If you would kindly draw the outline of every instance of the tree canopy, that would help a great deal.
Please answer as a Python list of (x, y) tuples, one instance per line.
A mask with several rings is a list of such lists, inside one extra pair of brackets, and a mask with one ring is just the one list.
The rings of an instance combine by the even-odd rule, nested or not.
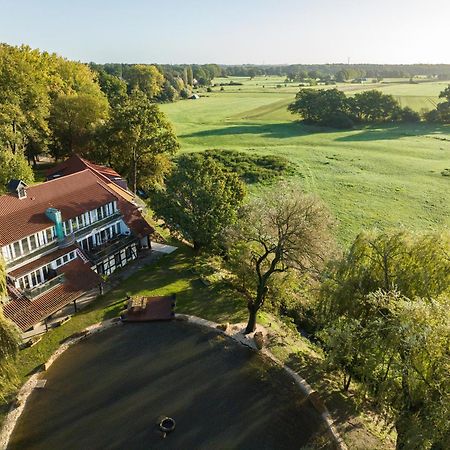
[(344, 376), (343, 389), (348, 389), (352, 379), (358, 380), (371, 395), (386, 418), (394, 424), (397, 432), (397, 448), (444, 448), (450, 433), (449, 423), (450, 385), (448, 374), (450, 367), (450, 356), (448, 352), (450, 341), (449, 295), (450, 291), (450, 236), (449, 232), (416, 234), (402, 231), (361, 233), (346, 255), (332, 264), (327, 275), (327, 280), (322, 286), (320, 312), (323, 330), (319, 333), (330, 363), (341, 370)]
[(245, 189), (244, 185), (237, 175), (229, 172), (211, 158), (197, 154), (181, 155), (171, 173), (166, 177), (164, 189), (154, 196), (152, 206), (157, 216), (163, 218), (167, 226), (179, 233), (187, 240), (191, 242), (196, 250), (207, 247), (211, 249), (224, 243), (224, 231), (226, 227), (234, 223), (237, 219), (237, 212), (245, 196)]
[(113, 110), (111, 119), (107, 127), (109, 158), (113, 167), (126, 177), (135, 191), (139, 188), (148, 189), (156, 182), (160, 182), (169, 168), (169, 157), (178, 150), (179, 144), (171, 125), (164, 114), (160, 111), (159, 107), (150, 100), (147, 95), (135, 88), (127, 98)]
[(262, 197), (251, 201), (241, 209), (239, 222), (231, 229), (229, 246), (232, 256), (231, 268), (240, 280), (240, 285), (248, 300), (249, 319), (246, 329), (247, 334), (255, 330), (256, 323), (256, 315), (265, 302), (274, 274), (286, 272), (292, 270), (315, 277), (334, 247), (330, 232), (333, 221), (324, 204), (316, 197), (302, 193), (286, 184), (281, 183), (274, 189), (265, 193)]
[(356, 94), (352, 97), (347, 97), (344, 92), (335, 89), (302, 89), (298, 92), (294, 101), (287, 107), (292, 114), (300, 114), (306, 123), (337, 128), (350, 128), (356, 123), (406, 122), (416, 122), (420, 120), (420, 116), (409, 108), (401, 108), (397, 101), (390, 95), (384, 94), (377, 90), (366, 91)]

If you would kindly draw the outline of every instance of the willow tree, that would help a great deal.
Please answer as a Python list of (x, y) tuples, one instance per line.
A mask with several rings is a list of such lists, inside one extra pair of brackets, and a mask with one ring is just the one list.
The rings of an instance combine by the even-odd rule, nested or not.
[(18, 347), (20, 339), (20, 333), (16, 326), (3, 315), (2, 305), (7, 296), (6, 283), (6, 273), (3, 261), (0, 258), (0, 399), (4, 399), (17, 381), (16, 369), (14, 363), (14, 361), (18, 351)]
[(248, 299), (247, 307), (249, 312), (249, 317), (245, 332), (249, 333), (255, 330), (257, 314), (266, 300), (275, 274), (291, 271), (316, 276), (334, 247), (330, 232), (333, 222), (329, 213), (322, 201), (315, 196), (304, 194), (283, 182), (260, 197), (252, 201), (242, 209), (240, 223), (230, 231), (230, 246), (233, 257), (232, 269), (240, 280), (244, 292)]

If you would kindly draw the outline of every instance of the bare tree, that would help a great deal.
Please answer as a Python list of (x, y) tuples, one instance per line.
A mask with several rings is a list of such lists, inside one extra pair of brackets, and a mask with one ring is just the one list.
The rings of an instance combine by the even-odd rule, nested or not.
[(234, 255), (232, 267), (235, 273), (241, 280), (243, 288), (248, 297), (249, 320), (245, 332), (249, 333), (255, 330), (257, 314), (266, 300), (271, 278), (274, 274), (294, 270), (304, 274), (317, 274), (330, 252), (335, 247), (330, 233), (332, 219), (325, 205), (315, 196), (304, 194), (284, 182), (280, 184), (260, 198), (243, 207), (240, 223), (231, 231), (231, 251)]

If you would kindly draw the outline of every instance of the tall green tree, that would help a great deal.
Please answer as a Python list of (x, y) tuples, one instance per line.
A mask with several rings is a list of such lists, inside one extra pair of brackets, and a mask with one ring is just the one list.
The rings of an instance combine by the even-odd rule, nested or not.
[(450, 84), (445, 90), (440, 93), (439, 98), (444, 99), (444, 101), (440, 102), (435, 109), (428, 112), (425, 116), (426, 120), (433, 122), (446, 124), (450, 124)]
[(130, 92), (137, 88), (147, 95), (151, 100), (160, 94), (164, 84), (164, 76), (156, 66), (152, 65), (147, 65), (137, 64), (129, 67), (124, 75), (126, 80), (128, 83)]
[(317, 90), (311, 89), (301, 89), (297, 94), (294, 101), (288, 106), (288, 110), (294, 114), (300, 114), (306, 123), (316, 124), (326, 126), (331, 126), (339, 128), (351, 128), (353, 124), (348, 114), (348, 103), (345, 93), (336, 89), (330, 89), (326, 90), (322, 89)]
[(52, 132), (51, 154), (57, 159), (76, 153), (87, 155), (94, 150), (96, 133), (101, 126), (105, 123), (109, 113), (109, 109), (108, 102), (105, 96), (101, 95), (95, 96), (83, 93), (68, 95), (64, 94), (60, 95), (54, 100), (49, 121)]
[(113, 167), (127, 178), (135, 193), (139, 187), (147, 189), (163, 179), (170, 166), (170, 158), (179, 148), (179, 144), (171, 124), (157, 106), (141, 91), (135, 88), (128, 98), (113, 110), (111, 119), (108, 124), (109, 146), (110, 151), (109, 158)]
[(127, 95), (127, 85), (125, 81), (118, 77), (114, 75), (109, 74), (101, 69), (98, 73), (98, 81), (101, 89), (108, 99), (110, 105), (114, 106), (120, 103), (126, 99)]
[(48, 141), (49, 131), (47, 121), (49, 113), (50, 103), (49, 92), (55, 76), (51, 74), (51, 61), (47, 54), (42, 54), (37, 50), (33, 50), (27, 46), (15, 47), (0, 43), (0, 146), (10, 149), (14, 154), (17, 150), (26, 154), (30, 160), (35, 159), (36, 155), (45, 150)]
[(322, 284), (322, 312), (328, 316), (338, 317), (344, 315), (359, 318), (364, 315), (366, 310), (365, 299), (367, 295), (380, 289), (386, 292), (394, 289), (407, 298), (435, 298), (450, 291), (450, 232), (411, 233), (405, 230), (395, 230), (384, 232), (374, 230), (359, 234), (347, 253), (340, 260), (336, 261), (327, 269), (327, 281)]
[(241, 280), (241, 285), (246, 287), (243, 293), (247, 294), (249, 317), (245, 333), (254, 332), (258, 312), (265, 303), (274, 275), (292, 270), (304, 275), (316, 276), (334, 247), (330, 232), (332, 220), (328, 210), (318, 198), (304, 194), (283, 183), (260, 197), (252, 201), (241, 210), (239, 223), (230, 232), (230, 246), (233, 257), (231, 267), (234, 272)]
[(184, 238), (192, 243), (195, 250), (216, 248), (223, 243), (224, 229), (236, 221), (238, 209), (241, 205), (245, 195), (245, 189), (244, 185), (236, 174), (228, 172), (225, 168), (211, 158), (196, 154), (182, 155), (178, 160), (175, 167), (166, 179), (164, 189), (155, 195), (152, 204), (155, 213), (162, 218), (170, 229), (180, 233)]
[(34, 182), (34, 174), (32, 169), (28, 163), (22, 152), (13, 153), (10, 149), (4, 150), (0, 150), (0, 194), (3, 194), (6, 190), (7, 183), (12, 179), (19, 179), (28, 184)]

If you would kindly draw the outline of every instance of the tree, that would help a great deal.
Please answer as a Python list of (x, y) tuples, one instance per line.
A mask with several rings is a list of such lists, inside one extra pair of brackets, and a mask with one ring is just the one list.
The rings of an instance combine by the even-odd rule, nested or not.
[(326, 126), (333, 126), (339, 128), (350, 128), (354, 125), (348, 116), (348, 103), (345, 93), (335, 88), (333, 89), (321, 89), (317, 90), (309, 89), (301, 89), (297, 94), (294, 102), (288, 106), (288, 110), (294, 114), (300, 114), (306, 122)]
[(383, 94), (381, 91), (375, 90), (371, 90), (355, 94), (351, 103), (352, 107), (351, 109), (357, 120), (363, 122), (371, 123), (389, 121), (397, 111), (399, 109), (399, 105), (394, 98), (390, 95)]
[(72, 95), (61, 94), (53, 103), (49, 123), (52, 130), (53, 136), (52, 142), (50, 147), (52, 155), (57, 159), (64, 157), (73, 153), (89, 154), (94, 145), (96, 130), (104, 123), (108, 116), (108, 101), (104, 95), (95, 96), (81, 93)]
[(327, 352), (328, 359), (347, 374), (347, 381), (343, 388), (348, 389), (351, 377), (355, 375), (373, 397), (386, 418), (394, 424), (397, 432), (397, 449), (416, 448), (444, 449), (450, 435), (449, 421), (450, 385), (448, 374), (450, 367), (450, 357), (448, 351), (450, 340), (450, 315), (449, 311), (450, 303), (448, 297), (426, 300), (418, 298), (412, 300), (402, 296), (396, 291), (387, 291), (379, 290), (365, 296), (365, 314), (358, 319), (342, 315), (337, 321), (331, 322), (321, 335)]
[(109, 158), (113, 167), (127, 178), (135, 193), (138, 187), (148, 189), (156, 182), (161, 182), (170, 165), (169, 157), (175, 153), (180, 146), (170, 123), (158, 107), (140, 90), (135, 89), (125, 101), (114, 109), (108, 126), (109, 144), (110, 153)]
[(5, 150), (0, 150), (0, 165), (1, 169), (0, 174), (0, 194), (4, 193), (8, 182), (12, 179), (19, 179), (27, 183), (32, 183), (34, 180), (34, 175), (32, 169), (28, 163), (22, 152), (13, 153), (10, 149)]
[(193, 84), (193, 73), (192, 68), (191, 66), (187, 66), (186, 71), (187, 71), (186, 75), (187, 81), (187, 85), (191, 86), (192, 88)]
[(54, 77), (51, 73), (51, 65), (47, 55), (43, 55), (37, 50), (32, 50), (27, 46), (15, 47), (0, 43), (0, 145), (10, 149), (14, 154), (17, 150), (26, 154), (30, 160), (34, 160), (36, 156), (46, 148), (49, 133), (47, 122), (50, 104), (49, 90)]
[(413, 233), (402, 230), (394, 230), (386, 232), (373, 231), (360, 233), (355, 240), (350, 249), (341, 259), (332, 263), (326, 273), (327, 281), (322, 284), (322, 312), (329, 320), (344, 315), (360, 319), (366, 312), (366, 295), (381, 289), (385, 292), (396, 290), (402, 295), (409, 298), (436, 298), (449, 290), (450, 282), (450, 232)]
[(108, 99), (110, 105), (113, 106), (124, 101), (127, 96), (127, 85), (125, 81), (116, 76), (109, 74), (101, 69), (98, 73), (98, 80), (102, 91)]
[(426, 120), (430, 122), (441, 123), (446, 124), (450, 123), (450, 84), (445, 90), (440, 93), (439, 97), (445, 100), (437, 105), (436, 109), (429, 111), (425, 116)]
[(125, 79), (127, 80), (129, 87), (129, 92), (137, 88), (141, 90), (150, 99), (157, 97), (161, 92), (164, 82), (164, 77), (157, 67), (153, 65), (145, 65), (140, 64), (129, 67), (125, 75)]
[(358, 379), (369, 393), (376, 399), (383, 412), (395, 425), (398, 437), (397, 448), (441, 448), (448, 437), (448, 401), (450, 394), (447, 372), (450, 364), (448, 351), (449, 341), (448, 314), (450, 286), (450, 232), (411, 233), (401, 229), (388, 232), (364, 232), (358, 236), (347, 254), (330, 266), (321, 290), (321, 304), (318, 313), (322, 320), (323, 330), (320, 335), (323, 340), (329, 361), (347, 375), (347, 387), (352, 377)]
[(333, 247), (330, 232), (332, 221), (329, 213), (321, 201), (315, 197), (301, 193), (284, 184), (280, 184), (274, 189), (244, 206), (240, 214), (241, 219), (232, 230), (230, 247), (234, 255), (233, 271), (241, 278), (248, 301), (249, 318), (246, 329), (246, 334), (254, 331), (258, 312), (265, 302), (273, 275), (293, 270), (303, 274), (316, 275)]
[(218, 247), (223, 237), (225, 228), (235, 222), (237, 218), (237, 212), (245, 196), (245, 188), (237, 175), (229, 172), (221, 165), (209, 157), (197, 154), (189, 154), (179, 158), (175, 167), (165, 181), (165, 188), (155, 196), (152, 203), (155, 213), (164, 220), (169, 228), (182, 234), (184, 238), (193, 243), (194, 249), (197, 251), (204, 248), (211, 249)]
[(7, 296), (6, 281), (6, 272), (3, 260), (0, 257), (0, 399), (5, 401), (5, 398), (17, 381), (17, 375), (14, 360), (18, 352), (20, 339), (20, 333), (17, 327), (3, 315), (2, 305)]

